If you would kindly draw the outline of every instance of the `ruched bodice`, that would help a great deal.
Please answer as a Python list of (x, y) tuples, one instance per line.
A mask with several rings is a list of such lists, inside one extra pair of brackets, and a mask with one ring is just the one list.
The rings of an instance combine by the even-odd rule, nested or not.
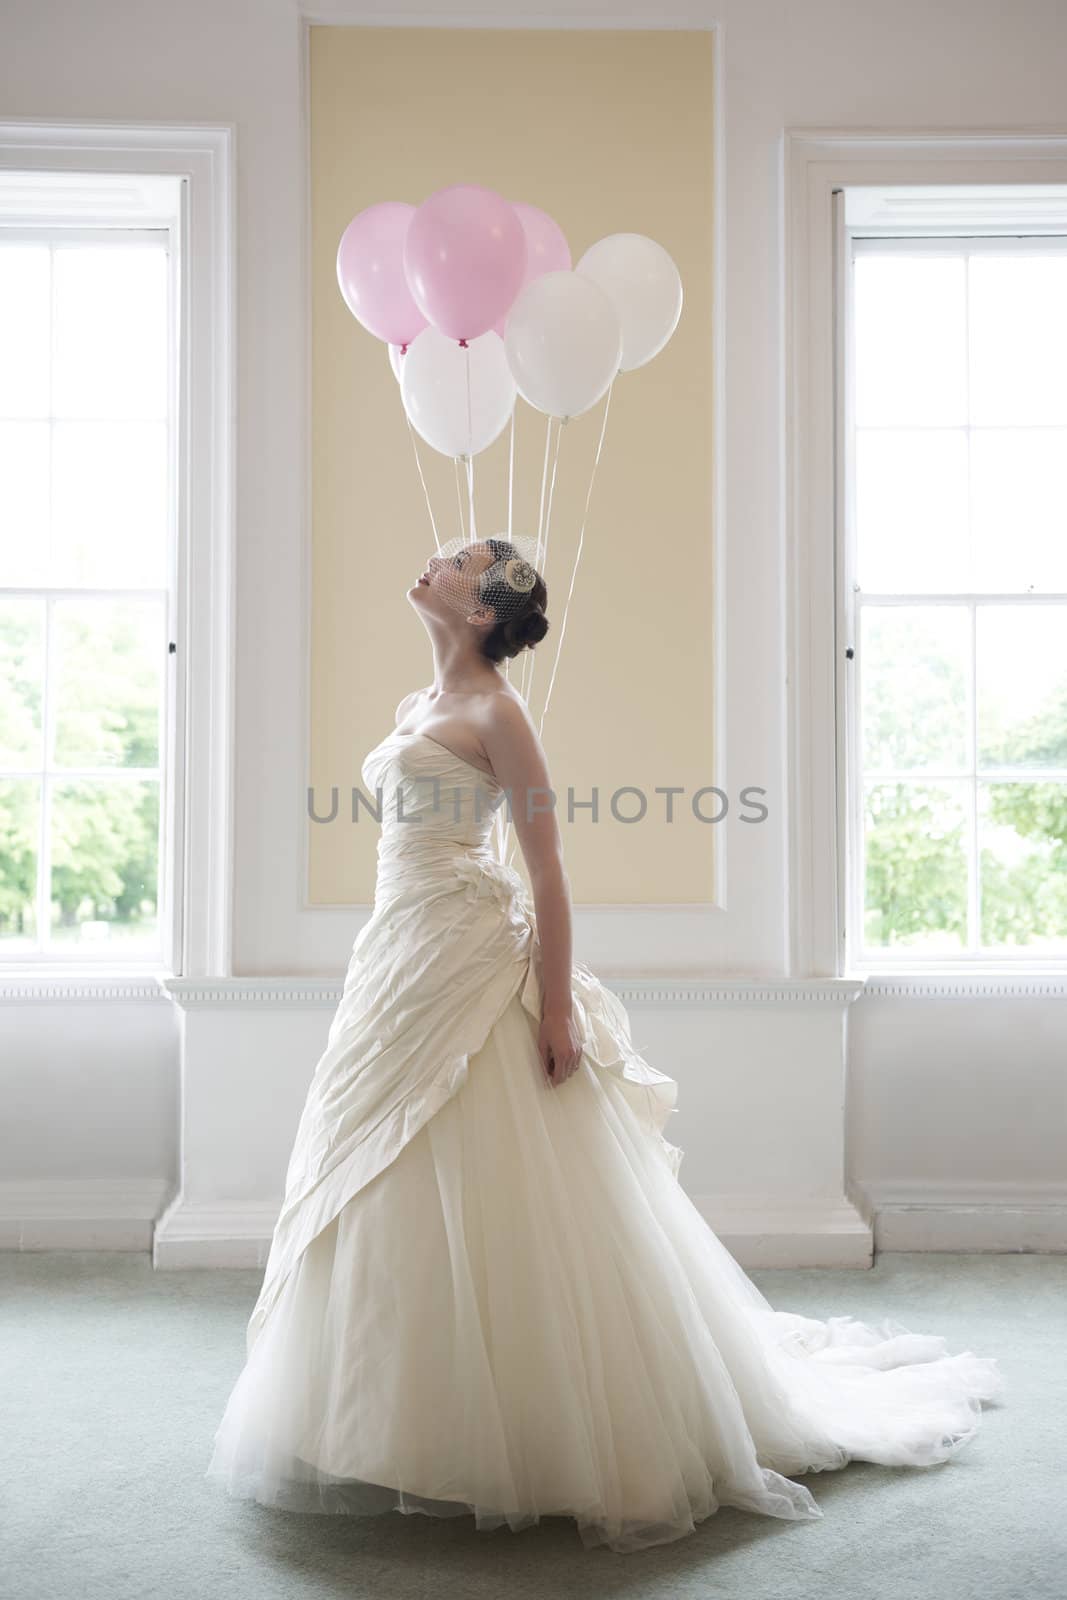
[(392, 733), (367, 755), (361, 773), (369, 802), (375, 805), (381, 828), (378, 842), (375, 905), (379, 910), (402, 894), (473, 893), (475, 897), (493, 896), (503, 907), (521, 911), (530, 905), (523, 877), (501, 861), (500, 842), (508, 816), (506, 792), (491, 774), (485, 773), (428, 735)]

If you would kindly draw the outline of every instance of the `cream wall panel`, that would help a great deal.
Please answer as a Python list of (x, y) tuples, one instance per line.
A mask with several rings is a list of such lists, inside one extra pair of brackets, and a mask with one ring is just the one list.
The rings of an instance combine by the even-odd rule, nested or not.
[[(713, 899), (713, 823), (699, 821), (689, 804), (698, 789), (717, 782), (713, 723), (712, 290), (713, 35), (709, 32), (431, 30), (313, 27), (310, 36), (312, 256), (312, 424), (311, 767), (322, 814), (334, 784), (348, 797), (366, 751), (389, 731), (401, 696), (433, 680), (430, 643), (404, 595), (435, 545), (388, 351), (348, 313), (335, 282), (336, 244), (353, 214), (381, 199), (420, 200), (452, 182), (477, 182), (540, 206), (561, 222), (575, 261), (594, 240), (619, 230), (649, 234), (670, 250), (682, 275), (686, 301), (676, 335), (654, 363), (617, 379), (559, 669), (544, 729), (575, 903), (701, 903)], [(548, 685), (604, 402), (562, 428), (546, 565), (553, 630), (538, 650), (530, 703), (538, 714)], [(309, 825), (309, 903), (361, 903), (371, 900), (378, 826), (365, 812), (356, 826), (344, 802), (337, 822)], [(547, 420), (520, 400), (517, 406), (514, 529), (536, 533)], [(482, 534), (507, 529), (507, 434), (475, 460), (476, 520)], [(460, 531), (454, 462), (420, 446), (442, 540)], [(614, 820), (609, 798), (625, 784), (641, 789), (649, 805), (641, 821)], [(579, 802), (599, 791), (599, 821), (585, 808), (566, 820), (567, 787)], [(656, 785), (682, 786), (671, 823)], [(621, 815), (640, 813), (640, 799), (619, 797)], [(703, 815), (715, 818), (721, 805), (707, 795)]]

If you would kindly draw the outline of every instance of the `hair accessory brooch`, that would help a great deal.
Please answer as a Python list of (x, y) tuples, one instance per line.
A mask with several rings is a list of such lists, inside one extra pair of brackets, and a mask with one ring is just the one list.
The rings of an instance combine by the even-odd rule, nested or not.
[(513, 557), (506, 562), (504, 568), (504, 577), (509, 587), (521, 593), (527, 593), (532, 590), (536, 582), (537, 576), (533, 567), (521, 557)]

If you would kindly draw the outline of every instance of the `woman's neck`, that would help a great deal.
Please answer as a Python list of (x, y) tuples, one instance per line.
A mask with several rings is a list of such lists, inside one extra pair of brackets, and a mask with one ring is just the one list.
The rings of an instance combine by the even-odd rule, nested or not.
[(458, 695), (490, 692), (501, 680), (503, 676), (492, 662), (478, 652), (467, 649), (441, 650), (434, 646), (434, 680), (428, 695), (434, 699), (444, 695)]

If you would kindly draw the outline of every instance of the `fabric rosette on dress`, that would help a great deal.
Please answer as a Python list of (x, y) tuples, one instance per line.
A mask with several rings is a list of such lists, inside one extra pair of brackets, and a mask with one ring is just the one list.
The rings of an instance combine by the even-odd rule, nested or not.
[(509, 911), (516, 905), (525, 913), (532, 910), (525, 882), (517, 871), (492, 855), (472, 853), (459, 854), (454, 861), (455, 875), (465, 884), (468, 898), (475, 900), (492, 898), (503, 911)]

